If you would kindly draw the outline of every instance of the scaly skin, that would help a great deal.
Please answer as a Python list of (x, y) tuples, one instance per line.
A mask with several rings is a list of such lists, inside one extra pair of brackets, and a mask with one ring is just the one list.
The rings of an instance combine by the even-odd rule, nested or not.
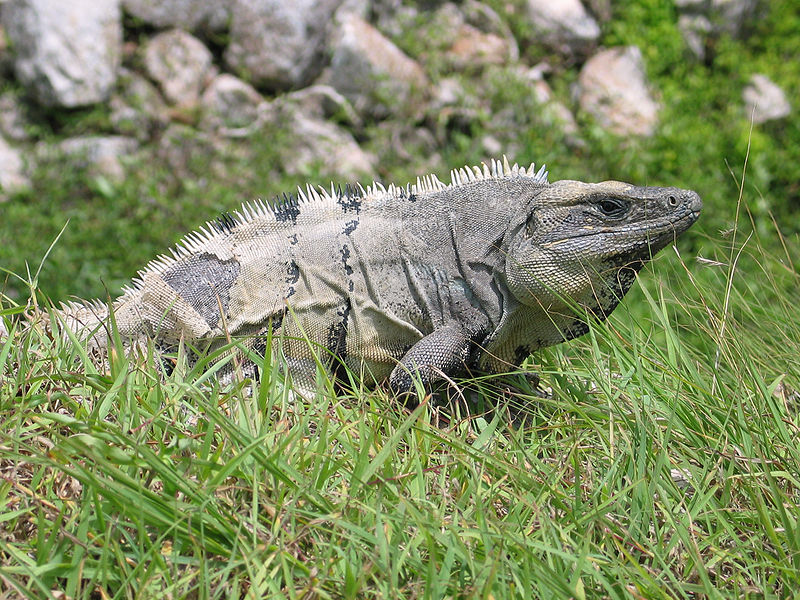
[[(632, 285), (637, 271), (658, 251), (671, 243), (697, 220), (702, 204), (695, 192), (674, 188), (638, 187), (618, 182), (590, 184), (573, 181), (546, 182), (546, 175), (493, 161), (487, 166), (455, 170), (450, 186), (428, 176), (414, 186), (320, 191), (309, 188), (271, 208), (258, 201), (186, 237), (171, 253), (150, 263), (114, 305), (116, 324), (125, 342), (134, 348), (152, 338), (163, 348), (182, 341), (207, 352), (235, 337), (246, 339), (252, 348), (261, 350), (270, 329), (296, 381), (310, 383), (317, 372), (311, 342), (333, 370), (340, 361), (375, 382), (386, 379), (397, 394), (412, 391), (415, 376), (426, 386), (471, 366), (496, 373), (515, 367), (533, 351), (586, 333), (585, 309), (605, 319)], [(95, 303), (63, 307), (64, 322), (102, 354), (107, 344), (107, 308)]]

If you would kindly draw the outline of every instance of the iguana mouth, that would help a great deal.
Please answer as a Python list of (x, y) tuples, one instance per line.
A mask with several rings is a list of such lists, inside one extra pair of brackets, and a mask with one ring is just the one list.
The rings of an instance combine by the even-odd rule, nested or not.
[(550, 242), (543, 243), (541, 247), (550, 248), (580, 238), (596, 236), (623, 236), (629, 239), (641, 239), (648, 242), (648, 245), (654, 245), (653, 241), (658, 240), (663, 237), (676, 238), (691, 227), (698, 218), (700, 214), (699, 210), (686, 213), (666, 222), (662, 220), (654, 223), (640, 223), (627, 225), (623, 227), (609, 227), (577, 231), (572, 234)]

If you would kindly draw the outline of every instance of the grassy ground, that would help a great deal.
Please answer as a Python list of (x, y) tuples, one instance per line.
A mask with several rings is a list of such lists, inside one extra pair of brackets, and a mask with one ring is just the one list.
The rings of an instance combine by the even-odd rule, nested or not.
[[(219, 390), (202, 368), (178, 369), (164, 382), (150, 366), (116, 362), (109, 373), (98, 373), (75, 346), (50, 342), (35, 329), (16, 331), (0, 345), (0, 597), (109, 598), (187, 597), (476, 598), (787, 598), (800, 589), (800, 444), (800, 245), (798, 219), (800, 121), (794, 119), (752, 128), (739, 100), (742, 86), (753, 72), (767, 73), (795, 99), (800, 91), (800, 8), (789, 0), (776, 0), (745, 42), (719, 38), (706, 64), (688, 59), (675, 25), (673, 2), (624, 0), (605, 29), (605, 44), (639, 43), (663, 106), (661, 126), (652, 140), (619, 140), (580, 120), (582, 147), (570, 146), (557, 128), (542, 121), (526, 87), (504, 69), (487, 71), (490, 109), (461, 130), (445, 133), (439, 171), (484, 159), (474, 142), (494, 129), (497, 114), (512, 105), (514, 141), (520, 161), (547, 161), (554, 178), (605, 179), (692, 187), (705, 198), (704, 215), (675, 251), (665, 249), (607, 324), (596, 324), (586, 337), (538, 354), (526, 368), (539, 372), (552, 397), (534, 395), (520, 376), (458, 382), (466, 402), (406, 412), (381, 390), (335, 389), (324, 378), (314, 400), (290, 398), (276, 372), (254, 384)], [(200, 163), (179, 179), (156, 162), (135, 164), (130, 178), (116, 185), (58, 164), (41, 165), (32, 192), (1, 205), (0, 267), (31, 276), (68, 219), (69, 225), (46, 259), (34, 287), (36, 300), (114, 295), (138, 268), (189, 229), (248, 198), (272, 196), (300, 182), (252, 165), (272, 165), (279, 132), (252, 141), (248, 161), (231, 158), (217, 179)], [(405, 182), (425, 168), (382, 147), (384, 131), (368, 125), (360, 134), (366, 147), (382, 156), (380, 178)], [(79, 134), (106, 116), (80, 112), (48, 117), (58, 125), (40, 137)], [(23, 306), (31, 294), (27, 282), (9, 275), (1, 290)], [(552, 78), (556, 94), (567, 103), (575, 73), (566, 69)], [(309, 173), (301, 178), (323, 182), (336, 173)], [(6, 298), (0, 312), (17, 312)]]
[(766, 253), (757, 239), (736, 234), (729, 249), (686, 264), (668, 249), (609, 323), (596, 325), (587, 337), (540, 354), (536, 360), (551, 399), (525, 393), (525, 382), (510, 376), (515, 392), (496, 379), (459, 381), (465, 400), (446, 408), (424, 404), (412, 413), (396, 406), (382, 390), (341, 392), (322, 379), (316, 399), (292, 399), (268, 367), (262, 382), (220, 391), (202, 368), (178, 369), (164, 382), (152, 367), (117, 361), (109, 373), (97, 373), (72, 344), (54, 344), (33, 329), (13, 334), (0, 349), (0, 587), (13, 597), (125, 598), (168, 597), (496, 598), (522, 596), (556, 598), (791, 597), (800, 587), (800, 449), (799, 444), (800, 277), (789, 265), (799, 249), (797, 240), (785, 240), (785, 254)]

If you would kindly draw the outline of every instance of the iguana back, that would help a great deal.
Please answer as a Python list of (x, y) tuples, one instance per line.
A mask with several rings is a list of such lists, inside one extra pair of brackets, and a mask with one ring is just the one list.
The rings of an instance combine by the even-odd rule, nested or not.
[[(547, 173), (493, 161), (489, 165), (453, 170), (450, 186), (431, 176), (404, 187), (379, 185), (326, 190), (308, 187), (271, 205), (253, 202), (185, 237), (171, 252), (152, 261), (113, 305), (117, 328), (128, 345), (135, 346), (153, 338), (162, 347), (176, 346), (181, 340), (206, 352), (239, 336), (257, 350), (268, 336), (279, 344), (295, 379), (307, 380), (317, 373), (312, 348), (317, 347), (331, 368), (340, 362), (378, 382), (388, 377), (396, 392), (410, 391), (414, 375), (426, 384), (470, 366), (497, 372), (517, 365), (532, 351), (584, 333), (587, 327), (579, 306), (605, 318), (632, 285), (636, 270), (696, 220), (702, 203), (694, 192), (672, 188), (642, 188), (616, 182), (594, 184), (566, 181), (547, 183)], [(108, 309), (97, 303), (67, 305), (63, 312), (67, 325), (102, 352), (106, 346)]]

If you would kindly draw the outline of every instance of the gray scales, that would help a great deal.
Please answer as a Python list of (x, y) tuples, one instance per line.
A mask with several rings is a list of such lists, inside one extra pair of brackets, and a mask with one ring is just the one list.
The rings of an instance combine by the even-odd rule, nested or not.
[[(206, 353), (239, 338), (252, 349), (264, 350), (266, 338), (283, 354), (293, 382), (306, 390), (318, 373), (314, 352), (332, 372), (342, 363), (375, 384), (387, 379), (394, 393), (413, 392), (416, 377), (428, 388), (444, 378), (471, 369), (495, 373), (513, 369), (535, 350), (577, 337), (587, 331), (585, 310), (606, 319), (631, 287), (644, 264), (696, 222), (703, 204), (696, 192), (670, 187), (641, 187), (613, 181), (592, 184), (575, 181), (548, 182), (544, 168), (512, 166), (505, 160), (453, 170), (449, 186), (430, 175), (405, 186), (375, 184), (326, 190), (309, 186), (270, 205), (258, 200), (209, 223), (148, 264), (112, 306), (117, 328), (127, 347), (134, 348), (153, 340), (161, 347), (176, 347), (181, 341)], [(99, 301), (64, 305), (58, 318), (101, 356), (108, 348), (108, 307)]]

